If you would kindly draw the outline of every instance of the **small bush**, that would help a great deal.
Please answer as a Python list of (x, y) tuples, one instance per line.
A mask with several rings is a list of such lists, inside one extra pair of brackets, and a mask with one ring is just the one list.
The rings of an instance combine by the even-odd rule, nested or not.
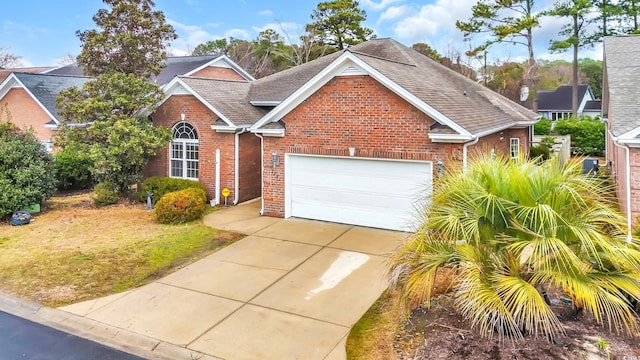
[(166, 224), (176, 224), (189, 222), (198, 219), (203, 216), (206, 205), (206, 192), (198, 188), (190, 188), (165, 194), (156, 204), (155, 215), (158, 222)]
[(166, 177), (159, 177), (151, 177), (145, 180), (142, 184), (141, 189), (138, 193), (138, 201), (145, 202), (147, 198), (147, 192), (153, 193), (152, 198), (152, 203), (157, 203), (165, 194), (190, 188), (197, 188), (202, 190), (206, 194), (206, 189), (203, 185), (196, 181), (186, 179), (182, 179)]
[(101, 207), (114, 204), (118, 202), (120, 198), (120, 196), (116, 186), (111, 183), (104, 182), (97, 184), (94, 188), (94, 194), (93, 199), (95, 207)]
[(67, 150), (62, 150), (56, 154), (53, 163), (55, 176), (58, 184), (57, 183), (59, 189), (67, 190), (76, 189), (89, 189), (93, 184), (93, 179), (91, 173), (91, 169), (93, 162), (87, 153), (83, 153)]
[(537, 135), (549, 135), (551, 131), (552, 126), (552, 122), (546, 118), (542, 118), (541, 120), (537, 122), (534, 126), (534, 134)]
[(530, 147), (530, 158), (533, 159), (539, 158), (542, 160), (548, 160), (550, 157), (550, 151), (548, 146), (544, 144), (540, 144), (540, 145)]

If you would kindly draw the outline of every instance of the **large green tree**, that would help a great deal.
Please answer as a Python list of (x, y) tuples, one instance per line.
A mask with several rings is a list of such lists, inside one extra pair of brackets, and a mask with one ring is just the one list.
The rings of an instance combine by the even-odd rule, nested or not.
[(160, 11), (153, 10), (154, 2), (150, 0), (103, 0), (111, 9), (100, 9), (93, 18), (98, 29), (80, 31), (76, 32), (81, 42), (82, 50), (77, 59), (78, 63), (84, 66), (85, 73), (94, 76), (109, 72), (117, 72), (130, 73), (145, 77), (159, 74), (162, 68), (162, 63), (167, 57), (165, 47), (171, 41), (177, 38), (173, 27), (165, 22), (164, 14)]
[(170, 130), (160, 127), (155, 127), (145, 114), (152, 113), (163, 95), (159, 85), (148, 82), (148, 76), (160, 73), (166, 58), (164, 44), (175, 37), (173, 28), (165, 23), (163, 13), (153, 10), (154, 3), (149, 0), (104, 0), (111, 10), (101, 9), (93, 18), (100, 30), (91, 30), (77, 33), (82, 42), (83, 48), (78, 60), (89, 74), (98, 75), (96, 79), (85, 83), (81, 89), (73, 87), (61, 92), (57, 100), (59, 112), (63, 119), (56, 143), (66, 150), (86, 153), (90, 155), (93, 165), (91, 171), (97, 181), (113, 183), (122, 194), (126, 193), (129, 185), (140, 180), (143, 168), (158, 148), (167, 144), (170, 139)]
[[(473, 55), (486, 50), (495, 43), (506, 43), (519, 45), (527, 47), (528, 57), (527, 68), (523, 75), (525, 84), (532, 90), (530, 94), (535, 98), (536, 61), (534, 53), (533, 30), (539, 26), (540, 13), (535, 11), (535, 0), (479, 0), (472, 8), (472, 15), (468, 21), (456, 21), (456, 27), (463, 32), (465, 37), (480, 35), (488, 39), (480, 46), (468, 52)], [(536, 108), (535, 100), (533, 101), (534, 109)]]
[(92, 171), (94, 178), (99, 182), (109, 182), (114, 184), (122, 194), (126, 193), (128, 186), (139, 181), (144, 167), (150, 158), (155, 155), (156, 149), (166, 145), (171, 139), (170, 130), (160, 127), (154, 127), (152, 123), (144, 114), (145, 110), (153, 109), (164, 95), (157, 85), (133, 74), (109, 73), (100, 76), (94, 81), (87, 82), (81, 89), (74, 87), (62, 91), (58, 98), (57, 105), (64, 120), (56, 143), (67, 150), (88, 154), (93, 164)]
[(638, 19), (640, 12), (640, 0), (620, 0), (619, 3), (621, 20), (622, 22), (623, 32), (633, 34), (640, 34), (639, 19)]
[(550, 50), (558, 52), (563, 52), (572, 49), (573, 53), (572, 84), (572, 114), (577, 117), (578, 115), (578, 85), (579, 80), (578, 75), (578, 57), (580, 47), (591, 44), (590, 39), (587, 33), (587, 27), (588, 23), (587, 18), (593, 7), (593, 2), (590, 0), (567, 0), (558, 2), (555, 4), (552, 10), (548, 11), (548, 15), (563, 18), (569, 18), (570, 22), (562, 28), (559, 34), (563, 39), (551, 41)]
[(404, 298), (414, 305), (428, 304), (438, 268), (449, 268), (453, 275), (452, 296), (459, 311), (485, 336), (499, 335), (520, 338), (527, 334), (551, 339), (564, 332), (562, 325), (550, 306), (547, 291), (553, 290), (570, 299), (577, 308), (592, 314), (597, 321), (609, 325), (609, 329), (634, 334), (638, 331), (638, 320), (630, 300), (640, 298), (640, 242), (626, 234), (626, 224), (603, 179), (581, 175), (579, 161), (562, 166), (559, 161), (551, 160), (539, 165), (534, 161), (514, 160), (486, 155), (473, 161), (467, 171), (451, 170), (439, 179), (428, 202), (423, 221), (416, 234), (391, 260), (391, 279), (403, 289)]
[(311, 14), (312, 23), (306, 25), (306, 31), (318, 37), (323, 45), (331, 46), (337, 50), (342, 50), (349, 46), (363, 42), (371, 38), (373, 34), (373, 30), (362, 26), (367, 17), (366, 12), (359, 7), (358, 1), (350, 0), (331, 0), (333, 1), (320, 2)]
[(51, 157), (30, 130), (19, 129), (11, 121), (11, 115), (5, 104), (0, 109), (0, 218), (34, 204), (38, 204), (43, 200), (52, 196), (55, 189), (55, 179), (53, 174), (52, 161)]

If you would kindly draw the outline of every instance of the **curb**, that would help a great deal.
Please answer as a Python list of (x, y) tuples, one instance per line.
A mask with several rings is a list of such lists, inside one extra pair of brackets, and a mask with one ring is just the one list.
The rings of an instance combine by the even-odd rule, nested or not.
[(57, 329), (85, 339), (89, 340), (148, 359), (161, 360), (183, 359), (188, 360), (221, 360), (214, 357), (143, 335), (102, 323), (98, 321), (60, 310), (49, 308), (33, 302), (20, 299), (16, 297), (0, 292), (0, 310), (27, 320)]

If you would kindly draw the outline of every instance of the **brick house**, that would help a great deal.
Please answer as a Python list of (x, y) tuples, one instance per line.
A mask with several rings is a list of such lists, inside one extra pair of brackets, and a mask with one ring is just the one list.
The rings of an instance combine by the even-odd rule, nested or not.
[[(76, 64), (71, 64), (57, 68), (40, 68), (6, 69), (0, 71), (3, 81), (0, 82), (0, 106), (7, 104), (8, 108), (11, 113), (13, 122), (20, 127), (32, 127), (36, 136), (50, 151), (53, 147), (53, 137), (60, 121), (55, 104), (57, 97), (61, 91), (73, 86), (80, 87), (91, 78), (84, 76), (84, 69)], [(169, 57), (165, 67), (159, 75), (150, 79), (165, 87), (176, 75), (187, 75), (220, 79), (254, 80), (249, 74), (224, 55), (209, 55), (203, 56)]]
[(6, 104), (12, 118), (12, 122), (21, 128), (32, 128), (36, 137), (50, 152), (53, 148), (53, 138), (60, 120), (56, 106), (56, 99), (61, 91), (72, 86), (80, 87), (91, 78), (82, 76), (66, 76), (12, 72), (0, 85), (0, 107)]
[(274, 107), (249, 130), (263, 138), (263, 215), (283, 217), (299, 217), (399, 230), (412, 229), (417, 208), (431, 190), (434, 179), (449, 167), (458, 165), (465, 166), (472, 152), (482, 150), (518, 157), (528, 154), (532, 125), (539, 119), (538, 115), (399, 43), (389, 39), (376, 39), (253, 82), (250, 93), (251, 104)]
[(628, 230), (631, 237), (632, 228), (640, 214), (640, 110), (638, 106), (640, 74), (640, 63), (636, 62), (640, 54), (640, 35), (627, 35), (616, 37), (606, 37), (604, 41), (604, 53), (603, 100), (602, 115), (607, 124), (606, 159), (611, 168), (621, 209), (627, 216)]

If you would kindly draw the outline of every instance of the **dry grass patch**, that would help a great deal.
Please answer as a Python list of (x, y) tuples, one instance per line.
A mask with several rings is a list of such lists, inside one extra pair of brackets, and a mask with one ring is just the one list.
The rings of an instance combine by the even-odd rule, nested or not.
[(151, 212), (147, 211), (143, 204), (124, 204), (98, 209), (91, 208), (90, 194), (54, 198), (48, 205), (48, 210), (36, 216), (30, 225), (14, 227), (5, 222), (0, 227), (0, 290), (50, 306), (61, 306), (112, 294), (146, 283), (175, 269), (209, 254), (241, 238), (240, 234), (216, 230), (204, 225), (199, 221), (183, 225), (164, 225), (156, 223)]

